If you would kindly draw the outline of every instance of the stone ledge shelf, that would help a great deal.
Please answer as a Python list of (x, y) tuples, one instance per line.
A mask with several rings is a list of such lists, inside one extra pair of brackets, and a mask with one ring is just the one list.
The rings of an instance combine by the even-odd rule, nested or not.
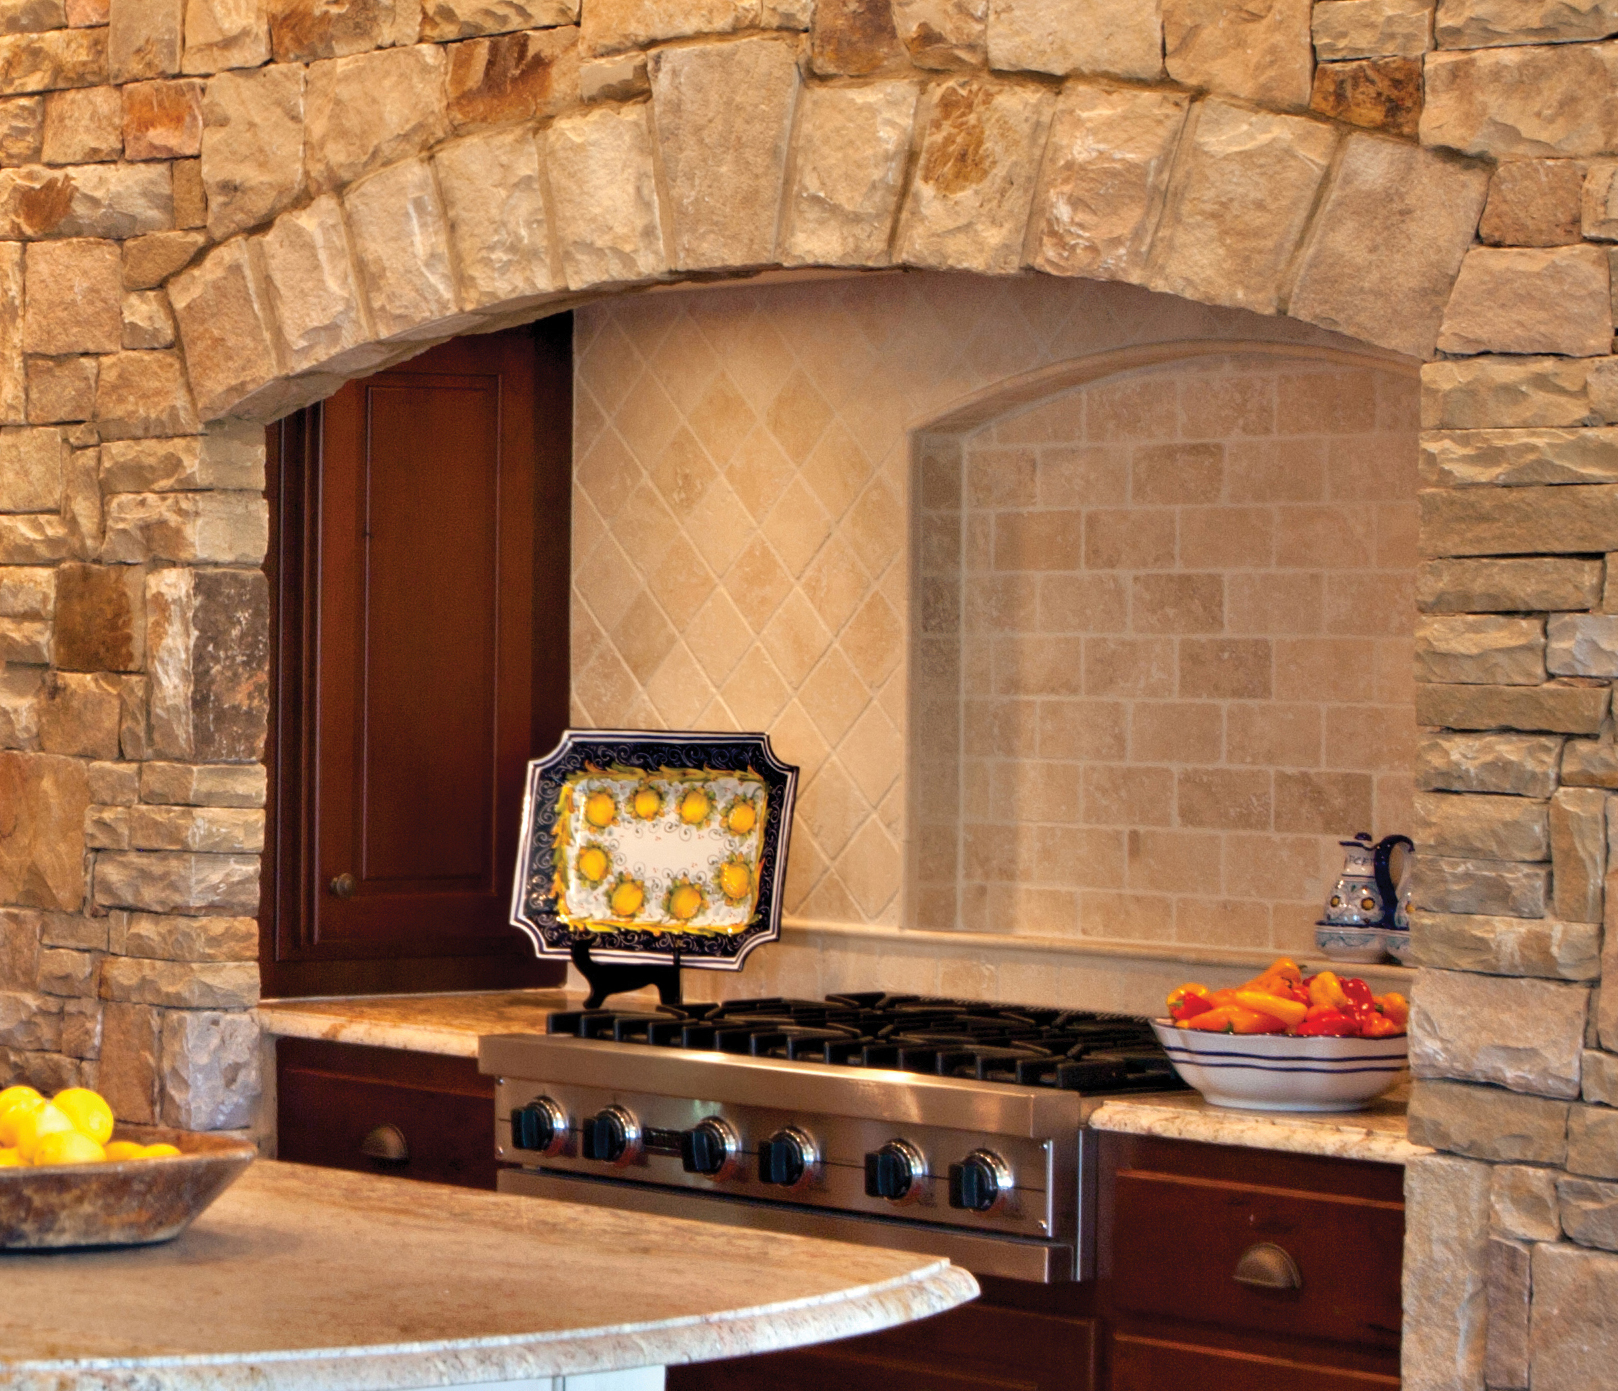
[(1223, 1145), (1399, 1164), (1434, 1151), (1407, 1140), (1405, 1088), (1399, 1088), (1359, 1112), (1333, 1113), (1271, 1112), (1214, 1107), (1196, 1093), (1129, 1097), (1105, 1101), (1088, 1119), (1091, 1129)]
[(583, 1007), (585, 994), (554, 989), (520, 991), (307, 998), (264, 1001), (257, 1010), (260, 1026), (268, 1036), (312, 1039), (476, 1059), (479, 1038), (487, 1034), (544, 1033), (550, 1012)]
[[(943, 1312), (976, 1296), (974, 1278), (943, 1260), (808, 1239), (266, 1161), (255, 1165), (175, 1242), (154, 1247), (41, 1255), (0, 1255), (6, 1297), (0, 1310), (0, 1388), (45, 1391), (69, 1384), (104, 1391), (331, 1391), (520, 1384), (522, 1391), (649, 1391), (663, 1386), (662, 1366), (750, 1354), (867, 1333)], [(673, 1270), (695, 1268), (703, 1280), (656, 1278)]]

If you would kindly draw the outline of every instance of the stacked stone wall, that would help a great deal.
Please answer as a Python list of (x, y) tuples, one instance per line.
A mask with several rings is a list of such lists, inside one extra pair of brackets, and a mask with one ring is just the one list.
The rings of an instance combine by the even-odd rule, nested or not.
[(1451, 1153), (1412, 1168), (1407, 1386), (1582, 1388), (1610, 1381), (1604, 1318), (1618, 1274), (1618, 1166), (1608, 1139), (1618, 1002), (1597, 1001), (1608, 790), (1618, 786), (1609, 711), (1618, 615), (1607, 557), (1618, 552), (1618, 400), (1609, 249), (1618, 237), (1618, 11), (1593, 0), (757, 0), (2, 0), (0, 14), (0, 905), (0, 1065), (39, 1081), (98, 1080), (124, 1112), (217, 1127), (241, 1123), (251, 1090), (252, 929), (262, 828), (266, 632), (260, 424), (435, 341), (655, 282), (781, 267), (916, 267), (1125, 280), (1204, 302), (1294, 317), (1426, 360), (1420, 716), (1425, 724), (1415, 1034), (1418, 1131)]

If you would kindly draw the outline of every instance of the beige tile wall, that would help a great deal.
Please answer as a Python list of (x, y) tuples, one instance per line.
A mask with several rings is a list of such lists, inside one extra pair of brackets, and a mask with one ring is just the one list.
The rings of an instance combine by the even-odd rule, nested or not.
[(1213, 357), (1113, 377), (1001, 418), (928, 463), (944, 483), (923, 489), (923, 609), (961, 624), (960, 670), (923, 662), (919, 679), (958, 680), (962, 758), (956, 819), (921, 808), (917, 926), (1310, 951), (1321, 900), (1342, 859), (1336, 839), (1359, 830), (1409, 830), (1414, 734), (1411, 636), (1414, 614), (1417, 383), (1414, 374), (1283, 358)]
[(1115, 283), (905, 273), (767, 287), (724, 287), (627, 297), (580, 309), (576, 326), (573, 655), (573, 721), (580, 726), (762, 728), (803, 773), (785, 907), (796, 920), (897, 925), (905, 839), (910, 433), (970, 395), (1025, 372), (1130, 344), (1213, 338), (1339, 344), (1347, 341), (1300, 324), (1200, 306)]

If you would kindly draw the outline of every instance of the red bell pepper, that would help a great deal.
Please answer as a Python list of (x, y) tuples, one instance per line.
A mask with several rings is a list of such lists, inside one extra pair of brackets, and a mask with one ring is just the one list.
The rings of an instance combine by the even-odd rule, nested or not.
[(1351, 1015), (1329, 1006), (1315, 1006), (1310, 1009), (1303, 1023), (1296, 1028), (1299, 1035), (1313, 1037), (1325, 1036), (1334, 1037), (1350, 1037), (1359, 1035), (1359, 1025)]

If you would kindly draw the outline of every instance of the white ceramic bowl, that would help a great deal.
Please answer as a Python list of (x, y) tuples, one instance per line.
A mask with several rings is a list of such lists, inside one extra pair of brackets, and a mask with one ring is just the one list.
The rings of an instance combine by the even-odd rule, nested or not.
[(1382, 961), (1386, 954), (1385, 931), (1381, 928), (1367, 928), (1323, 923), (1317, 923), (1315, 936), (1317, 947), (1326, 956), (1337, 963), (1372, 964)]
[(1244, 1109), (1323, 1112), (1357, 1110), (1401, 1080), (1407, 1066), (1408, 1038), (1404, 1036), (1376, 1040), (1332, 1037), (1299, 1037), (1272, 1034), (1238, 1035), (1183, 1029), (1167, 1021), (1153, 1020), (1153, 1027), (1180, 1077), (1214, 1105)]

